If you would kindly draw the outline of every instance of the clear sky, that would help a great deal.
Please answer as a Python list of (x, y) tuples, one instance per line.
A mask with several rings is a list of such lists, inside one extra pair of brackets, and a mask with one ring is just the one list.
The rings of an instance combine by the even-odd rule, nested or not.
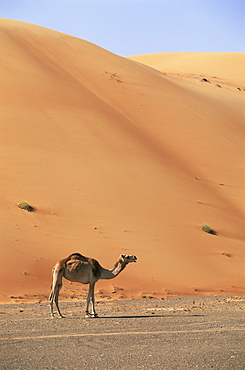
[(81, 38), (94, 43), (110, 51), (123, 56), (164, 52), (245, 52), (245, 0), (0, 0), (0, 17), (28, 22), (49, 28)]

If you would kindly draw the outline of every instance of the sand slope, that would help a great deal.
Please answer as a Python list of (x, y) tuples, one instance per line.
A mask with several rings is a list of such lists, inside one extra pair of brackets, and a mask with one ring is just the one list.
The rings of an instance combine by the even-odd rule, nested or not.
[[(147, 56), (141, 56), (137, 61), (120, 57), (86, 41), (33, 25), (2, 19), (0, 23), (0, 37), (1, 59), (0, 65), (1, 183), (1, 278), (0, 301), (22, 301), (44, 299), (49, 293), (52, 267), (57, 260), (75, 252), (96, 258), (104, 267), (112, 268), (120, 253), (138, 255), (138, 263), (129, 265), (123, 273), (114, 280), (98, 282), (96, 289), (97, 299), (105, 297), (120, 298), (163, 297), (175, 295), (236, 294), (245, 292), (244, 206), (244, 86), (238, 70), (242, 71), (243, 54), (231, 55), (236, 62), (234, 76), (223, 67), (221, 88), (214, 84), (186, 77), (197, 55), (186, 61), (185, 78), (163, 73), (156, 65), (147, 66)], [(88, 287), (65, 282), (62, 292), (63, 299), (71, 299), (75, 292), (82, 299)], [(205, 67), (216, 65), (217, 72), (221, 56), (205, 54)], [(201, 232), (200, 225), (205, 222), (218, 232), (216, 236)], [(16, 207), (20, 201), (26, 201), (37, 210), (31, 213)], [(222, 61), (230, 60), (231, 54), (222, 54)], [(158, 59), (158, 67), (164, 59), (162, 54)], [(239, 82), (240, 91), (233, 84)], [(197, 65), (194, 74), (199, 74)]]

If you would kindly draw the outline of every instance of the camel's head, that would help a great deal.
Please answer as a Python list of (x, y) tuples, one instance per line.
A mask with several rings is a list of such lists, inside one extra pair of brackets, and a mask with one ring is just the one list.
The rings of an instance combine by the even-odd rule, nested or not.
[(120, 256), (123, 261), (127, 264), (132, 262), (136, 262), (137, 261), (137, 257), (133, 255), (122, 255)]

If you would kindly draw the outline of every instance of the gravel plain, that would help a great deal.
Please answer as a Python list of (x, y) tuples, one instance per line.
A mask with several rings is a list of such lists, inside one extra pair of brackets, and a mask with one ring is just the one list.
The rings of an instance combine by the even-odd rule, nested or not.
[(245, 369), (245, 296), (215, 296), (207, 297), (170, 298), (161, 300), (153, 299), (122, 301), (101, 301), (97, 303), (98, 318), (84, 319), (85, 302), (61, 302), (60, 307), (65, 319), (59, 319), (57, 315), (53, 320), (50, 316), (49, 305), (45, 302), (30, 304), (4, 304), (0, 306), (1, 334), (0, 338), (1, 352), (1, 369), (5, 370), (82, 369), (147, 369), (179, 370), (190, 369), (225, 369), (234, 370)]

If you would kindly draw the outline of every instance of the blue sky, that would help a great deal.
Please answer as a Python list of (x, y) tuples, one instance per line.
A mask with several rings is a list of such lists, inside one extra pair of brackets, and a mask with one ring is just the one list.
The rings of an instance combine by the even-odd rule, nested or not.
[(122, 56), (166, 52), (245, 52), (245, 0), (0, 0), (0, 17), (18, 20), (35, 24), (46, 27), (84, 39)]

